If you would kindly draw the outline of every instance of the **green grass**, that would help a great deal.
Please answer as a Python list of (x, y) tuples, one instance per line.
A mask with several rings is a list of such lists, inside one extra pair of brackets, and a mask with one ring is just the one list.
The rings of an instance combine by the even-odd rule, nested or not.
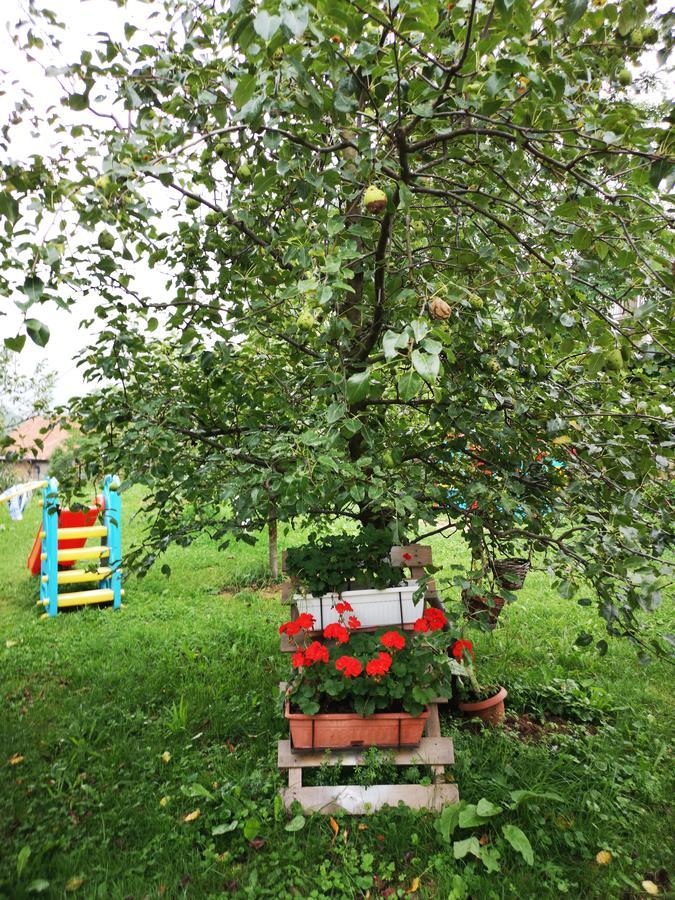
[[(308, 817), (300, 831), (286, 831), (289, 819), (274, 799), (283, 781), (276, 768), (276, 741), (287, 733), (276, 699), (276, 684), (285, 674), (276, 632), (284, 612), (276, 597), (246, 591), (222, 596), (221, 587), (261, 583), (265, 546), (237, 545), (221, 552), (206, 539), (166, 554), (170, 578), (153, 569), (144, 580), (129, 578), (122, 612), (88, 609), (41, 622), (36, 610), (37, 586), (24, 565), (38, 523), (39, 509), (34, 501), (24, 522), (12, 523), (0, 509), (0, 766), (0, 897), (69, 896), (96, 897), (355, 897), (400, 896), (419, 879), (418, 896), (446, 898), (639, 897), (642, 879), (672, 867), (669, 763), (671, 668), (661, 662), (641, 667), (629, 645), (613, 641), (605, 658), (573, 648), (576, 635), (582, 628), (602, 638), (602, 624), (593, 611), (557, 597), (546, 574), (533, 572), (496, 632), (475, 637), (483, 680), (503, 681), (534, 716), (556, 697), (565, 705), (564, 693), (546, 687), (572, 679), (595, 726), (575, 725), (534, 745), (502, 729), (474, 733), (447, 718), (442, 728), (455, 739), (457, 763), (453, 771), (463, 798), (474, 803), (483, 797), (504, 806), (513, 790), (526, 789), (558, 795), (560, 800), (537, 799), (500, 815), (498, 824), (515, 823), (528, 835), (536, 857), (531, 867), (488, 826), (456, 833), (453, 839), (485, 834), (501, 852), (501, 873), (488, 874), (479, 861), (454, 860), (452, 844), (439, 835), (436, 816), (397, 808), (363, 819), (340, 818), (337, 839), (326, 817)], [(125, 493), (125, 543), (142, 535), (143, 519), (139, 493)], [(465, 560), (461, 542), (433, 539), (435, 559), (446, 566)], [(602, 848), (612, 852), (611, 864), (599, 867), (594, 858)], [(201, 815), (189, 824), (182, 819), (198, 808)], [(25, 758), (10, 766), (14, 753)]]

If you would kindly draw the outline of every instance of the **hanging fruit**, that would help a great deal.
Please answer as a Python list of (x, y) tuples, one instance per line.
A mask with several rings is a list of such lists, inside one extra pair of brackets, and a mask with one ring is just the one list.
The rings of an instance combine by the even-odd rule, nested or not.
[(387, 196), (384, 191), (374, 185), (370, 185), (366, 190), (363, 197), (363, 202), (366, 209), (369, 213), (374, 214), (381, 212), (387, 207)]
[(434, 297), (429, 304), (429, 310), (432, 316), (437, 319), (446, 320), (451, 316), (452, 309), (446, 301), (439, 297)]

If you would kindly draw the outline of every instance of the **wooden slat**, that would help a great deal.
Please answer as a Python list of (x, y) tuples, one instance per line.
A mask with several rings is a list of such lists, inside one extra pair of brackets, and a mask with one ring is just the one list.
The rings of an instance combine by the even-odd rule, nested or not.
[[(358, 633), (366, 633), (375, 631), (380, 628), (385, 628), (396, 629), (406, 631), (412, 631), (414, 626), (413, 622), (403, 625), (392, 624), (387, 626), (374, 626), (369, 628), (357, 629)], [(283, 653), (294, 652), (297, 648), (285, 633), (280, 636), (280, 651)], [(318, 631), (305, 632), (310, 640), (314, 640), (321, 639), (322, 632)]]
[(428, 546), (413, 544), (414, 545), (396, 546), (392, 547), (390, 555), (392, 565), (396, 567), (423, 567), (431, 565), (432, 561), (432, 549)]
[(294, 787), (282, 789), (281, 794), (285, 806), (288, 810), (297, 799), (304, 811), (328, 814), (340, 811), (355, 815), (362, 815), (372, 813), (387, 805), (395, 807), (402, 801), (408, 808), (441, 811), (445, 806), (459, 802), (458, 787), (454, 784), (435, 784), (433, 785), (381, 785), (369, 787), (354, 786)]
[(288, 780), (289, 788), (302, 788), (302, 769), (298, 768), (291, 768), (288, 772)]
[[(329, 753), (322, 751), (297, 753), (293, 751), (288, 740), (278, 741), (278, 768), (316, 768), (328, 762), (332, 765), (339, 763), (345, 766), (354, 766), (362, 764), (365, 758), (366, 750), (362, 748), (351, 750), (336, 751)], [(441, 765), (454, 763), (454, 749), (452, 739), (440, 737), (423, 737), (418, 747), (398, 751), (394, 750), (386, 751), (388, 759), (392, 760), (395, 765)]]

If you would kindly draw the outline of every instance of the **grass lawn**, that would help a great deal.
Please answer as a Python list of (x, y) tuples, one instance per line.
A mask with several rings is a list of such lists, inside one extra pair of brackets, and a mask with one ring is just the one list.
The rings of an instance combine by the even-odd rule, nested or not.
[[(557, 597), (545, 572), (531, 573), (516, 603), (506, 609), (496, 632), (474, 636), (482, 680), (498, 680), (509, 687), (521, 727), (475, 732), (446, 717), (442, 728), (455, 739), (457, 763), (453, 770), (462, 798), (474, 804), (484, 797), (504, 810), (484, 824), (444, 834), (437, 816), (397, 808), (359, 819), (338, 817), (336, 836), (327, 816), (289, 820), (275, 799), (283, 778), (276, 768), (276, 741), (287, 734), (275, 692), (286, 666), (278, 651), (277, 628), (284, 615), (276, 593), (254, 593), (249, 586), (263, 570), (265, 545), (220, 550), (206, 539), (168, 552), (169, 578), (156, 567), (144, 580), (128, 579), (123, 611), (88, 609), (41, 622), (35, 606), (38, 588), (24, 566), (40, 516), (34, 500), (23, 522), (12, 523), (0, 506), (0, 804), (0, 897), (73, 896), (106, 898), (213, 897), (335, 898), (396, 896), (452, 898), (639, 897), (645, 878), (656, 882), (667, 896), (666, 872), (673, 872), (671, 800), (672, 668), (663, 662), (641, 667), (630, 645), (613, 641), (605, 658), (573, 647), (581, 629), (603, 637), (603, 626), (594, 611)], [(481, 839), (501, 854), (492, 873), (472, 853), (455, 860), (452, 844), (470, 837)], [(139, 493), (124, 494), (125, 544), (139, 538), (144, 524)], [(522, 828), (535, 852), (532, 866), (502, 837), (502, 824)], [(433, 539), (435, 559), (446, 567), (465, 559), (461, 541)], [(526, 789), (546, 795), (515, 802), (512, 792)], [(378, 761), (357, 777), (377, 780)], [(558, 715), (542, 729), (536, 723), (546, 712)], [(610, 851), (609, 865), (597, 864), (596, 853)]]

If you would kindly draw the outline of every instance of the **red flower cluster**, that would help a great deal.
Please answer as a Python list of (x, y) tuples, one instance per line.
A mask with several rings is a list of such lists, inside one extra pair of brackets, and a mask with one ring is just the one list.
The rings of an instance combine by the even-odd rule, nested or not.
[(292, 664), (294, 668), (299, 668), (303, 666), (308, 667), (315, 663), (329, 663), (329, 658), (328, 649), (318, 641), (314, 641), (304, 650), (299, 650), (294, 653), (292, 659)]
[(359, 619), (354, 616), (350, 616), (347, 623), (349, 628), (355, 630), (361, 628), (361, 623)]
[(455, 641), (452, 647), (452, 653), (455, 658), (459, 660), (462, 658), (465, 651), (473, 657), (474, 655), (472, 647), (472, 642), (462, 639)]
[(348, 602), (343, 600), (343, 601), (337, 603), (335, 608), (340, 616), (346, 612), (353, 612), (353, 608)]
[(342, 625), (338, 623), (330, 623), (324, 630), (323, 634), (326, 639), (335, 639), (341, 644), (347, 643), (349, 639), (349, 631)]
[(344, 655), (336, 660), (335, 666), (338, 671), (342, 671), (345, 678), (350, 678), (357, 677), (362, 673), (363, 669), (362, 665), (358, 659), (351, 656)]
[(405, 637), (398, 631), (393, 630), (385, 633), (381, 636), (380, 641), (387, 648), (394, 650), (400, 650), (404, 648), (406, 643)]
[(413, 558), (411, 554), (407, 552), (405, 552), (402, 554), (402, 558), (407, 561), (411, 560)]
[(389, 670), (392, 664), (392, 656), (384, 651), (380, 651), (377, 658), (368, 662), (366, 666), (366, 671), (367, 675), (375, 677), (380, 677), (386, 674)]
[(315, 622), (314, 616), (308, 613), (303, 613), (294, 620), (282, 624), (279, 629), (280, 634), (286, 633), (290, 637), (297, 635), (302, 630), (312, 630), (314, 626)]
[(433, 632), (441, 630), (445, 625), (447, 621), (443, 612), (437, 608), (431, 607), (426, 609), (422, 617), (417, 620), (414, 624), (414, 630), (417, 632)]

